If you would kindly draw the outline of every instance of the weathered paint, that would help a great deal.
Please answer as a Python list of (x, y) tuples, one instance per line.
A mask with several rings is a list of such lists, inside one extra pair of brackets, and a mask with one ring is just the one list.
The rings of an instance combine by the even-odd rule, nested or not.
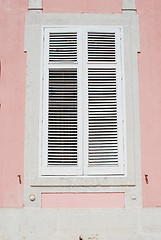
[(50, 193), (43, 193), (42, 196), (42, 208), (124, 208), (125, 204), (125, 198), (124, 193), (114, 193), (110, 192), (112, 193)]
[(138, 210), (138, 208), (110, 209), (106, 208), (98, 209), (63, 209), (47, 208), (43, 209), (35, 208), (25, 208), (21, 209), (0, 209), (0, 240), (46, 240), (44, 239), (51, 240), (55, 239), (62, 240), (79, 240), (80, 235), (83, 240), (124, 240), (161, 240), (161, 209), (151, 209), (147, 208)]
[(43, 1), (43, 11), (46, 12), (65, 13), (77, 13), (75, 12), (82, 13), (121, 13), (122, 5), (122, 0), (114, 0), (116, 1), (110, 0), (47, 0)]
[(27, 0), (16, 0), (12, 1), (8, 0), (0, 0), (0, 55), (1, 67), (0, 90), (0, 102), (1, 106), (0, 111), (0, 207), (22, 207), (23, 203), (23, 185), (19, 183), (18, 175), (21, 175), (23, 180), (24, 142), (24, 127), (25, 105), (25, 85), (26, 63), (26, 57), (23, 50), (24, 48), (24, 32), (25, 14), (28, 2)]
[[(140, 104), (141, 126), (141, 139), (142, 161), (142, 168), (143, 190), (143, 207), (156, 207), (161, 206), (161, 138), (161, 66), (160, 68), (161, 60), (161, 30), (160, 26), (161, 20), (161, 0), (141, 0), (143, 1), (137, 0), (136, 2), (137, 10), (140, 16), (140, 31), (141, 53), (137, 56), (139, 56), (139, 71), (140, 93)], [(148, 182), (145, 181), (145, 175), (148, 175)]]

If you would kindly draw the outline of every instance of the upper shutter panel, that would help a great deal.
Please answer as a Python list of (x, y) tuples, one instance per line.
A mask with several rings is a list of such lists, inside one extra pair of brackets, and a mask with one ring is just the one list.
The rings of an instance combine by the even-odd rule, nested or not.
[(55, 32), (49, 34), (49, 62), (76, 62), (77, 60), (77, 33), (75, 32), (63, 32), (55, 33)]
[(118, 146), (117, 123), (117, 98), (116, 75), (116, 68), (108, 68), (104, 69), (96, 68), (89, 68), (88, 73), (88, 119), (89, 121), (88, 126), (89, 148), (88, 146), (89, 151), (89, 155), (88, 166), (93, 166), (97, 167), (102, 166), (118, 166)]
[(88, 62), (115, 62), (116, 60), (115, 34), (114, 32), (109, 33), (107, 32), (88, 32)]
[(48, 100), (49, 104), (48, 109), (48, 166), (58, 166), (62, 167), (67, 166), (77, 166), (77, 69), (49, 69), (49, 95)]

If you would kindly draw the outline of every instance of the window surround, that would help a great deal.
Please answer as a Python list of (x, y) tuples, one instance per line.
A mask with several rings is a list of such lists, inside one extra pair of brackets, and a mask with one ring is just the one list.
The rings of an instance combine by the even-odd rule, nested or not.
[[(138, 77), (137, 56), (137, 52), (139, 52), (139, 40), (138, 17), (136, 13), (126, 14), (49, 14), (33, 11), (35, 12), (28, 12), (26, 16), (25, 39), (25, 50), (27, 53), (27, 69), (26, 92), (25, 132), (25, 172), (24, 176), (25, 180), (25, 200), (27, 205), (29, 195), (34, 192), (36, 195), (40, 196), (41, 192), (45, 190), (51, 191), (53, 189), (61, 187), (67, 192), (69, 187), (74, 187), (75, 189), (85, 187), (84, 190), (90, 191), (90, 187), (97, 187), (94, 191), (101, 191), (100, 188), (109, 187), (115, 187), (116, 191), (122, 191), (124, 187), (129, 186), (134, 187), (136, 183), (137, 174), (135, 170), (139, 169), (140, 163), (140, 136), (139, 113)], [(126, 96), (124, 100), (126, 104), (126, 127), (127, 149), (127, 167), (125, 176), (53, 176), (40, 176), (39, 155), (41, 144), (39, 140), (41, 128), (40, 119), (40, 93), (42, 90), (41, 78), (42, 79), (41, 71), (42, 67), (41, 55), (43, 54), (41, 46), (43, 42), (42, 35), (42, 26), (67, 25), (74, 25), (115, 26), (120, 26), (123, 28), (124, 60), (124, 66), (125, 88)]]

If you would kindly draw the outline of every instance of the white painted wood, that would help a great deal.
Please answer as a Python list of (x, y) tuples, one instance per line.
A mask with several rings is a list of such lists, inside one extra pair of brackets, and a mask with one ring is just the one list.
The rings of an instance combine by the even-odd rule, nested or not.
[[(42, 159), (42, 175), (80, 175), (82, 170), (82, 156), (81, 158), (82, 150), (82, 137), (81, 133), (82, 125), (81, 120), (82, 112), (81, 107), (82, 97), (80, 93), (82, 92), (80, 83), (82, 78), (82, 71), (80, 70), (81, 66), (80, 56), (81, 52), (81, 41), (80, 39), (81, 35), (78, 30), (71, 28), (59, 29), (55, 28), (45, 28), (45, 35), (44, 64), (45, 72), (44, 81), (45, 83), (43, 93), (44, 94), (43, 101), (43, 126)], [(48, 110), (49, 106), (48, 102), (49, 92), (48, 94), (49, 84), (49, 68), (51, 72), (53, 68), (59, 72), (68, 70), (72, 69), (77, 72), (77, 116), (73, 120), (77, 122), (77, 160), (76, 164), (71, 164), (67, 159), (71, 160), (74, 159), (72, 156), (69, 158), (65, 152), (59, 153), (55, 149), (54, 152), (52, 146), (49, 150), (48, 135), (48, 116), (50, 116)], [(63, 59), (56, 64), (52, 63), (54, 59), (51, 59), (49, 64), (49, 33), (58, 33), (60, 32), (61, 34), (75, 32), (77, 35), (77, 45), (80, 46), (80, 50), (77, 51), (77, 55), (78, 61), (72, 61), (65, 62)], [(59, 160), (62, 157), (56, 156), (60, 154), (65, 157), (64, 162), (67, 161), (67, 165), (65, 164), (61, 164)], [(54, 156), (55, 160), (50, 163), (50, 156)], [(53, 126), (53, 132), (56, 133), (56, 129), (57, 124)], [(67, 149), (67, 146), (63, 144), (64, 148)], [(71, 100), (72, 98), (72, 91), (71, 93)], [(56, 141), (61, 141), (59, 140), (53, 140)], [(65, 115), (62, 116), (66, 117)], [(72, 126), (75, 127), (75, 125)], [(59, 127), (59, 122), (58, 125)], [(64, 127), (64, 122), (63, 125)]]
[[(101, 119), (101, 122), (96, 119), (93, 126), (90, 123), (90, 128), (92, 127), (93, 131), (98, 129), (97, 125), (102, 126), (102, 135), (99, 130), (95, 136), (95, 137), (100, 136), (104, 136), (105, 138), (103, 142), (101, 141), (100, 143), (101, 138), (99, 138), (97, 142), (96, 141), (92, 149), (93, 155), (93, 162), (89, 161), (89, 154), (90, 153), (86, 153), (85, 164), (85, 174), (90, 175), (124, 174), (123, 142), (123, 131), (122, 133), (123, 128), (122, 123), (123, 125), (122, 115), (123, 117), (122, 111), (123, 107), (121, 86), (121, 50), (120, 44), (121, 38), (120, 33), (121, 29), (117, 27), (117, 28), (102, 28), (93, 27), (91, 30), (90, 27), (86, 29), (86, 47), (88, 43), (87, 40), (87, 32), (93, 32), (97, 34), (102, 33), (115, 33), (116, 54), (116, 58), (113, 63), (109, 62), (108, 59), (103, 59), (98, 61), (91, 64), (90, 61), (87, 65), (87, 69), (99, 69), (98, 72), (94, 71), (100, 79), (103, 78), (102, 74), (102, 70), (105, 71), (109, 69), (116, 69), (117, 96), (117, 124), (115, 128), (118, 132), (118, 145), (116, 141), (113, 146), (110, 145), (112, 142), (108, 144), (111, 148), (111, 150), (107, 150), (107, 145), (106, 140), (107, 142), (106, 136), (107, 138), (106, 131), (109, 135), (111, 131), (108, 126), (107, 119), (103, 122)], [(110, 110), (110, 106), (106, 105), (107, 104), (103, 100), (102, 105), (96, 105), (96, 101), (92, 106), (90, 103), (90, 111), (95, 108), (97, 111), (93, 116), (97, 117), (103, 111)], [(118, 159), (114, 157), (108, 158), (108, 151), (112, 151), (114, 146), (118, 146)], [(100, 148), (101, 150), (103, 145), (102, 157), (97, 157), (100, 152)], [(93, 90), (93, 94), (97, 93), (98, 84)], [(87, 54), (83, 56), (87, 58), (82, 62), (87, 62), (88, 58)], [(93, 134), (89, 128), (88, 124), (87, 132)], [(108, 164), (109, 160), (113, 162), (112, 164)], [(89, 141), (89, 135), (87, 140)], [(87, 76), (86, 82), (88, 78)], [(110, 89), (108, 85), (109, 91)], [(88, 89), (88, 83), (87, 86)], [(89, 142), (88, 144), (89, 147)], [(116, 165), (115, 163), (116, 160)], [(88, 152), (88, 148), (87, 151)], [(98, 152), (99, 149), (99, 153)]]
[[(45, 28), (44, 57), (44, 80), (42, 97), (43, 107), (43, 128), (41, 138), (42, 136), (42, 175), (97, 175), (120, 174), (124, 174), (124, 167), (123, 146), (125, 146), (123, 134), (124, 129), (123, 124), (123, 107), (122, 94), (124, 94), (122, 90), (121, 55), (121, 27), (80, 27)], [(69, 157), (66, 154), (66, 150), (60, 155), (65, 156), (68, 166), (59, 163), (59, 148), (52, 147), (48, 146), (48, 109), (49, 69), (58, 69), (58, 72), (73, 69), (77, 70), (77, 119), (78, 123), (77, 128), (77, 152), (78, 150), (77, 164), (74, 166), (68, 162)], [(77, 61), (73, 57), (72, 60), (64, 61), (64, 57), (59, 58), (59, 54), (49, 59), (49, 33), (56, 33), (56, 44), (62, 45), (62, 37), (66, 39), (65, 41), (71, 45), (75, 40), (73, 39), (68, 41), (68, 38), (77, 34)], [(100, 39), (100, 34), (102, 35), (104, 44), (102, 48), (109, 46), (109, 41), (105, 41), (109, 34), (112, 36), (112, 46), (115, 46), (115, 50), (112, 50), (115, 57), (98, 58), (98, 61), (91, 62), (91, 57), (88, 64), (88, 33), (91, 32), (93, 47)], [(111, 84), (106, 83), (107, 87), (102, 85), (103, 82), (97, 83), (98, 84), (90, 89), (91, 94), (97, 94), (98, 89), (108, 89), (108, 99), (104, 101), (97, 99), (88, 106), (88, 74), (90, 74), (94, 71), (95, 76), (99, 79), (103, 79), (107, 75), (103, 75), (102, 71), (112, 76), (110, 78)], [(104, 113), (108, 112), (108, 117), (112, 118), (113, 126), (110, 126), (108, 120), (106, 119), (100, 121), (97, 117), (103, 110)], [(92, 137), (94, 132), (97, 142), (93, 139), (95, 143), (92, 148), (89, 141), (89, 132)], [(117, 104), (117, 119), (113, 118), (113, 107), (116, 102)], [(89, 125), (88, 120), (90, 116), (90, 112), (96, 117), (94, 122)], [(117, 94), (114, 98), (112, 91), (113, 81), (116, 85)], [(117, 140), (115, 141), (108, 137), (110, 134), (114, 134)], [(56, 133), (58, 128), (52, 124), (53, 130), (49, 131)], [(57, 160), (50, 161), (50, 156), (56, 156)], [(100, 56), (100, 51), (96, 47), (97, 56)], [(116, 68), (116, 76), (113, 80), (113, 71), (115, 72)], [(74, 151), (70, 158), (70, 160), (74, 159)], [(62, 87), (59, 85), (59, 91), (62, 91)], [(88, 73), (88, 69), (91, 69), (90, 73)], [(71, 88), (71, 98), (72, 96), (72, 86)], [(110, 157), (112, 151), (114, 155)], [(106, 138), (102, 141), (102, 137)], [(90, 55), (93, 54), (90, 50)], [(114, 156), (118, 154), (117, 158)], [(89, 151), (89, 145), (91, 150)]]

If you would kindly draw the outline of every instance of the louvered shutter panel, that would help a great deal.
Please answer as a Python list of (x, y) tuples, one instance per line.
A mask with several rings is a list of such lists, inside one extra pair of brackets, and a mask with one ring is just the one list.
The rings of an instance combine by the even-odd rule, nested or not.
[(88, 61), (91, 62), (114, 62), (116, 58), (115, 47), (115, 33), (113, 32), (109, 33), (105, 32), (89, 32), (88, 35)]
[(102, 165), (106, 166), (113, 165), (118, 165), (118, 152), (117, 129), (117, 106), (116, 83), (116, 69), (100, 69), (97, 68), (93, 69), (89, 69), (88, 74), (88, 104), (89, 124), (88, 122), (89, 130), (89, 166)]
[(98, 32), (96, 31), (90, 31), (87, 33), (88, 43), (88, 81), (88, 158), (85, 171), (86, 174), (119, 174), (123, 173), (123, 162), (122, 125), (122, 116), (120, 112), (122, 101), (120, 93), (121, 87), (120, 62), (120, 49), (119, 45), (120, 41), (120, 33), (117, 31), (109, 31), (111, 32), (103, 31)]
[(77, 69), (49, 69), (49, 100), (48, 98), (49, 103), (48, 112), (48, 165), (57, 166), (73, 166), (77, 165)]
[(67, 61), (76, 62), (77, 60), (77, 33), (75, 32), (56, 32), (54, 33), (50, 33), (49, 36), (49, 62), (63, 62)]

